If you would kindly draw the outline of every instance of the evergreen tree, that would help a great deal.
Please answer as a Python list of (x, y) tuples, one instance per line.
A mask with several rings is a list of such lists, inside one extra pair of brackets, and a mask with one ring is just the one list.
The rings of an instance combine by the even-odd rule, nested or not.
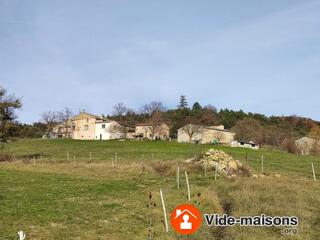
[(180, 109), (184, 109), (188, 108), (188, 104), (186, 98), (186, 96), (185, 95), (181, 95), (180, 98), (178, 108)]
[(201, 105), (197, 102), (195, 102), (192, 107), (192, 111), (197, 112), (198, 112), (202, 109)]

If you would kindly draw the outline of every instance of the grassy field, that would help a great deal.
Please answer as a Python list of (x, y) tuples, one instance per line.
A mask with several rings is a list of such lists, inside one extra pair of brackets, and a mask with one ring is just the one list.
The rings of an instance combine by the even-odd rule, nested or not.
[[(259, 173), (261, 166), (261, 155), (264, 155), (265, 177), (256, 179), (245, 177), (226, 178), (221, 176), (215, 181), (211, 170), (206, 177), (201, 169), (183, 163), (182, 161), (212, 147), (208, 145), (194, 145), (165, 142), (76, 141), (70, 140), (21, 140), (5, 146), (2, 151), (15, 155), (15, 161), (0, 163), (0, 239), (17, 239), (17, 232), (21, 230), (25, 231), (28, 239), (148, 239), (150, 219), (153, 224), (151, 231), (154, 239), (184, 239), (172, 230), (165, 234), (159, 189), (163, 189), (168, 216), (176, 205), (187, 202), (187, 192), (183, 176), (181, 176), (181, 189), (176, 189), (175, 172), (179, 159), (182, 171), (189, 171), (192, 202), (196, 202), (202, 212), (215, 213), (227, 213), (237, 217), (243, 215), (258, 215), (263, 213), (274, 216), (285, 215), (297, 215), (300, 220), (297, 235), (281, 235), (282, 228), (264, 227), (207, 227), (203, 225), (199, 231), (187, 239), (319, 239), (320, 229), (320, 183), (312, 180), (311, 161), (315, 165), (316, 172), (320, 173), (320, 158), (298, 156), (282, 152), (264, 150), (256, 151), (236, 148), (218, 147), (234, 157), (244, 162), (247, 160), (254, 173)], [(35, 161), (26, 159), (33, 155), (37, 156)], [(112, 159), (117, 153), (117, 161), (112, 164)], [(154, 204), (150, 207), (149, 193)], [(281, 174), (280, 178), (274, 177), (276, 173)], [(155, 166), (162, 166), (161, 171)]]

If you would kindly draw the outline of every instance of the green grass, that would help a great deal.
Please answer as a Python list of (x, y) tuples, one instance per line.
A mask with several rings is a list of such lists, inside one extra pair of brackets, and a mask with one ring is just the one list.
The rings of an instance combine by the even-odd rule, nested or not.
[(117, 160), (130, 160), (134, 161), (147, 160), (152, 160), (152, 157), (157, 160), (182, 160), (193, 157), (194, 155), (213, 147), (220, 149), (231, 155), (235, 158), (245, 162), (248, 158), (248, 164), (258, 172), (261, 168), (261, 155), (264, 155), (264, 167), (265, 171), (312, 177), (311, 166), (312, 161), (316, 169), (317, 175), (320, 179), (320, 156), (302, 156), (279, 151), (272, 151), (263, 149), (258, 151), (254, 150), (239, 148), (233, 148), (221, 146), (206, 145), (184, 144), (172, 142), (166, 142), (162, 141), (156, 142), (149, 141), (145, 142), (129, 141), (91, 141), (69, 140), (31, 140), (22, 140), (6, 145), (4, 151), (14, 153), (19, 159), (24, 155), (41, 153), (45, 155), (40, 158), (43, 160), (55, 160), (66, 161), (69, 153), (69, 160), (73, 161), (74, 155), (77, 161), (88, 161), (91, 152), (92, 159), (96, 161), (103, 161), (110, 160), (117, 154)]
[[(175, 180), (175, 171), (178, 160), (182, 160), (211, 147), (210, 145), (194, 145), (169, 142), (144, 142), (45, 140), (21, 140), (5, 146), (4, 151), (14, 153), (18, 158), (24, 155), (42, 152), (47, 155), (36, 161), (36, 167), (30, 162), (15, 161), (8, 163), (0, 163), (0, 239), (16, 239), (18, 230), (25, 230), (28, 239), (148, 239), (148, 221), (151, 217), (154, 227), (154, 239), (181, 239), (171, 228), (168, 234), (164, 230), (162, 210), (158, 189), (163, 189), (168, 214), (179, 204), (188, 202), (184, 176), (181, 176), (181, 189), (177, 190)], [(313, 157), (298, 156), (282, 152), (275, 152), (264, 150), (256, 151), (236, 148), (218, 147), (238, 159), (245, 161), (247, 151), (249, 165), (258, 173), (260, 169), (261, 154), (264, 154), (266, 177), (257, 179), (238, 177), (230, 179), (220, 176), (215, 182), (211, 170), (206, 178), (200, 169), (181, 164), (181, 172), (187, 170), (190, 178), (192, 202), (197, 201), (202, 212), (215, 213), (223, 213), (227, 205), (232, 215), (237, 217), (243, 215), (255, 215), (263, 213), (271, 215), (296, 215), (300, 218), (299, 234), (294, 236), (285, 236), (280, 233), (283, 228), (261, 228), (247, 227), (209, 228), (204, 226), (189, 239), (303, 239), (317, 240), (320, 232), (320, 184), (312, 180), (311, 169), (311, 162), (315, 163), (316, 171), (320, 172), (319, 158)], [(152, 168), (152, 162), (162, 160), (171, 167), (164, 176)], [(66, 152), (78, 154), (76, 165), (66, 160)], [(146, 207), (150, 191), (157, 206), (151, 209)], [(114, 170), (111, 164), (111, 159), (117, 151), (119, 159)], [(93, 163), (88, 163), (89, 151), (94, 159)], [(275, 178), (274, 173), (280, 173), (283, 177)], [(199, 198), (196, 193), (202, 193)], [(153, 153), (154, 161), (150, 158)], [(140, 160), (144, 154), (144, 161)]]

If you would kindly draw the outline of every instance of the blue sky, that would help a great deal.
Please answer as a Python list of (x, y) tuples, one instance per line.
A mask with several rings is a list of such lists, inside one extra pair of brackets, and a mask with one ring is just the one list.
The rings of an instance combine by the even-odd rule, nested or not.
[(159, 1), (147, 0), (44, 0), (0, 0), (0, 85), (22, 98), (24, 106), (18, 111), (19, 121), (30, 122), (39, 120), (42, 112), (49, 110), (59, 110), (67, 106), (76, 112), (83, 109), (96, 114), (111, 113), (113, 104), (123, 102), (132, 108), (137, 108), (142, 104), (155, 100), (162, 101), (167, 107), (175, 107), (181, 94), (186, 95), (190, 104), (196, 101), (203, 105), (211, 104), (219, 108), (227, 108), (262, 113), (268, 115), (288, 115), (295, 114), (320, 120), (320, 13), (320, 0), (271, 0), (267, 1), (249, 0), (237, 1), (193, 0), (163, 0)]

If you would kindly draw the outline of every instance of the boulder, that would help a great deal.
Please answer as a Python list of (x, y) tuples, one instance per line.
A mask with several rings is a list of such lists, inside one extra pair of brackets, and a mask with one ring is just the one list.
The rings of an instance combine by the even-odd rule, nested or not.
[(234, 170), (237, 171), (238, 169), (238, 165), (236, 161), (233, 160), (229, 162), (229, 167)]
[(190, 163), (194, 161), (196, 159), (194, 158), (190, 158), (188, 159), (187, 159), (183, 162), (187, 163)]

